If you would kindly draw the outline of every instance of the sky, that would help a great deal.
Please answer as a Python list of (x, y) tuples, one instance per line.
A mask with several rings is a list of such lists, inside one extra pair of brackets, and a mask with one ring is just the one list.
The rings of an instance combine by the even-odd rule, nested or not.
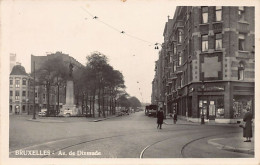
[[(18, 1), (2, 1), (2, 44), (3, 54), (8, 57), (10, 53), (15, 53), (18, 61), (24, 66), (27, 72), (31, 72), (30, 55), (43, 56), (50, 52), (53, 53), (60, 51), (73, 57), (78, 61), (85, 65), (87, 61), (86, 56), (90, 55), (93, 51), (98, 51), (105, 55), (109, 58), (109, 64), (123, 73), (126, 87), (126, 91), (131, 96), (136, 96), (141, 102), (151, 102), (152, 82), (154, 75), (155, 62), (158, 58), (158, 54), (159, 50), (154, 49), (154, 43), (163, 43), (163, 34), (165, 23), (168, 18), (168, 14), (172, 18), (174, 14), (176, 5), (175, 1), (149, 1), (147, 0), (122, 2), (121, 0), (111, 0), (107, 1), (101, 0), (90, 0), (83, 1), (75, 0), (53, 1), (34, 1), (30, 0)], [(98, 19), (92, 17), (97, 15)], [(127, 33), (119, 33), (123, 31)]]

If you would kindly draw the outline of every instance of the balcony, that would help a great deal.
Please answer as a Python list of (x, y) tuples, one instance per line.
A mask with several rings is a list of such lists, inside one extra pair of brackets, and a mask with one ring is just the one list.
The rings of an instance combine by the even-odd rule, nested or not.
[(238, 51), (238, 53), (237, 57), (242, 58), (249, 59), (250, 58), (254, 58), (250, 53), (249, 51)]
[(245, 22), (238, 22), (238, 28), (237, 26), (238, 31), (244, 33), (248, 33), (250, 31), (249, 28), (249, 24)]
[(222, 31), (222, 22), (213, 22), (212, 25), (213, 23), (213, 28), (214, 32), (218, 32)]
[(204, 34), (208, 34), (209, 28), (209, 24), (207, 23), (205, 24), (199, 24), (199, 28), (202, 33)]

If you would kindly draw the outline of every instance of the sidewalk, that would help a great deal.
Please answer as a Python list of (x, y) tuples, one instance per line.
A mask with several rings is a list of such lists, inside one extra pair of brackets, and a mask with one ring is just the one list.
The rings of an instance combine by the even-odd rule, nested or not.
[(94, 117), (96, 118), (88, 117), (89, 118), (83, 117), (42, 117), (36, 116), (36, 119), (29, 118), (26, 120), (34, 122), (51, 123), (60, 123), (69, 122), (82, 121), (86, 122), (84, 121), (91, 122), (97, 122), (113, 118), (117, 117), (116, 115), (112, 115), (105, 118), (103, 117)]
[[(235, 152), (244, 153), (254, 155), (254, 138), (251, 139), (251, 142), (244, 142), (245, 140), (246, 139), (242, 137), (242, 132), (240, 133), (235, 133), (226, 137), (216, 138), (208, 140), (208, 144), (214, 145), (215, 146), (220, 149), (228, 151)], [(176, 125), (195, 125), (199, 126), (201, 125), (200, 123), (196, 123), (184, 120), (178, 119)], [(229, 126), (238, 127), (238, 124), (231, 124), (213, 123), (206, 123), (203, 125), (222, 125)], [(171, 118), (167, 118), (164, 120), (164, 124), (169, 125), (174, 125), (173, 123), (173, 119)]]
[(245, 138), (241, 137), (243, 135), (241, 134), (234, 134), (234, 136), (233, 137), (223, 138), (217, 138), (208, 140), (208, 143), (215, 146), (220, 149), (228, 151), (235, 152), (244, 153), (254, 155), (254, 138), (251, 139), (251, 142), (244, 142)]
[[(176, 124), (179, 125), (196, 125), (198, 126), (203, 124), (199, 123), (201, 122), (195, 122), (189, 121), (182, 119), (178, 119)], [(219, 125), (228, 126), (238, 127), (238, 124), (231, 124), (221, 123), (217, 123), (205, 122), (205, 124), (202, 125)], [(173, 123), (173, 119), (169, 117), (166, 117), (166, 119), (164, 119), (164, 124), (169, 125), (174, 125)]]

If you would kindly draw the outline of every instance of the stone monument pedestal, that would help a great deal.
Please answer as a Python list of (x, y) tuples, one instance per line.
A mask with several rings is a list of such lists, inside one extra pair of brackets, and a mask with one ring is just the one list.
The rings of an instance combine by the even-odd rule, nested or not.
[(60, 115), (63, 116), (70, 116), (77, 115), (78, 113), (78, 109), (74, 103), (74, 84), (72, 80), (68, 80), (67, 82), (66, 91), (66, 101), (65, 105), (63, 105), (62, 109), (60, 111)]

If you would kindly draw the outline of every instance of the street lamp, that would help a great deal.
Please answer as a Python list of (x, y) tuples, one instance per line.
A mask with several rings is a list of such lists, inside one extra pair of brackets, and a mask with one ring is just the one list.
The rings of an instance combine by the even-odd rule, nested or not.
[(201, 88), (202, 92), (202, 104), (201, 117), (201, 124), (205, 124), (204, 117), (204, 113), (203, 102), (204, 88), (205, 90), (204, 80), (202, 80), (202, 84)]
[(29, 116), (29, 107), (28, 102), (29, 104), (29, 99), (27, 97), (26, 101), (27, 107), (27, 113)]

